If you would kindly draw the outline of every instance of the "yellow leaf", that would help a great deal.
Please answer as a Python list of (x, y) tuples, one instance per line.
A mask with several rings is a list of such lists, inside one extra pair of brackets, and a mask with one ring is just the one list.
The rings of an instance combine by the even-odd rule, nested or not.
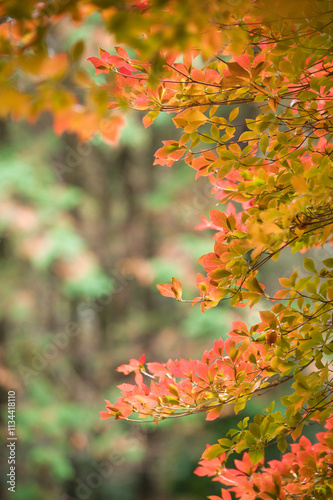
[(229, 122), (231, 122), (235, 119), (236, 119), (239, 113), (239, 108), (234, 108), (231, 112), (229, 116)]
[(206, 122), (208, 118), (198, 109), (196, 108), (192, 108), (187, 110), (179, 116), (183, 117), (182, 118), (186, 119), (187, 122), (198, 122), (202, 124)]
[(271, 98), (268, 99), (268, 104), (271, 109), (275, 114), (277, 110), (278, 103), (275, 99)]
[(296, 175), (291, 178), (291, 183), (295, 191), (300, 194), (304, 193), (308, 193), (308, 187), (305, 178), (301, 175)]

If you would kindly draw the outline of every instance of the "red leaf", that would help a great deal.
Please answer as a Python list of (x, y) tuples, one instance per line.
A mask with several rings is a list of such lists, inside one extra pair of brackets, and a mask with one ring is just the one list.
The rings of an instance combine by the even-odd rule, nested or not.
[(124, 383), (121, 384), (117, 386), (122, 392), (132, 392), (132, 390), (136, 387), (132, 384)]
[(109, 418), (113, 416), (111, 413), (107, 412), (106, 412), (102, 411), (104, 412), (99, 412), (101, 416), (101, 420), (103, 420)]
[(223, 489), (221, 492), (222, 494), (222, 499), (225, 500), (232, 500), (231, 494), (230, 494), (228, 490)]
[(141, 365), (144, 365), (145, 361), (145, 354), (143, 354), (143, 356), (142, 354), (138, 360)]
[(99, 54), (101, 58), (101, 59), (105, 64), (110, 65), (117, 67), (125, 65), (123, 59), (118, 56), (112, 55), (111, 55), (106, 51), (103, 49), (99, 47)]
[(110, 70), (106, 67), (102, 60), (99, 59), (95, 57), (91, 57), (86, 60), (90, 61), (94, 65), (96, 70), (95, 73), (96, 75), (102, 73), (109, 73)]
[(125, 49), (121, 47), (116, 47), (116, 51), (118, 55), (119, 56), (124, 59), (127, 60), (129, 60), (129, 57)]
[(213, 224), (214, 225), (218, 227), (216, 228), (221, 228), (229, 230), (226, 219), (227, 219), (225, 213), (222, 212), (218, 210), (211, 210), (210, 213), (210, 218)]
[(164, 376), (168, 371), (163, 364), (156, 362), (150, 362), (152, 363), (147, 363), (148, 370), (154, 375), (160, 377), (160, 376)]
[(220, 416), (221, 408), (221, 406), (220, 406), (211, 410), (207, 413), (206, 420), (208, 421), (212, 421), (216, 419)]
[(235, 330), (237, 334), (237, 331), (243, 332), (247, 335), (249, 335), (249, 333), (248, 329), (246, 325), (243, 321), (238, 321), (238, 320), (232, 322), (232, 328), (234, 332)]

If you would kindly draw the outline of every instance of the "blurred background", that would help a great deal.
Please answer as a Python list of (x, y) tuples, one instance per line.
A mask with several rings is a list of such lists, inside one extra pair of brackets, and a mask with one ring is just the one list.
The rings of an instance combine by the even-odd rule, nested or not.
[[(172, 169), (153, 165), (154, 153), (164, 140), (178, 137), (169, 115), (160, 116), (152, 127), (144, 129), (140, 113), (129, 112), (118, 143), (113, 145), (99, 132), (83, 143), (75, 133), (55, 134), (51, 114), (43, 112), (35, 122), (12, 121), (3, 110), (4, 96), (0, 108), (0, 281), (0, 381), (3, 410), (2, 427), (6, 429), (7, 392), (14, 389), (17, 394), (17, 500), (170, 500), (197, 500), (220, 492), (219, 486), (208, 479), (194, 476), (193, 472), (207, 443), (212, 444), (236, 424), (232, 408), (227, 408), (219, 420), (206, 424), (204, 415), (153, 425), (99, 419), (99, 411), (104, 411), (104, 399), (115, 401), (120, 394), (116, 386), (124, 381), (124, 376), (115, 371), (118, 366), (145, 353), (147, 360), (164, 362), (171, 358), (200, 358), (205, 349), (210, 349), (214, 340), (230, 332), (232, 320), (241, 319), (250, 325), (258, 319), (257, 310), (230, 309), (226, 303), (203, 314), (198, 307), (163, 298), (156, 289), (156, 283), (170, 282), (171, 276), (177, 277), (185, 287), (185, 298), (195, 297), (195, 275), (202, 270), (195, 260), (213, 248), (212, 231), (196, 232), (193, 227), (217, 205), (204, 178), (194, 182), (193, 171), (179, 161)], [(49, 51), (67, 50), (75, 44), (83, 69), (97, 85), (105, 83), (105, 75), (94, 76), (94, 68), (85, 58), (98, 54), (98, 45), (111, 51), (115, 42), (105, 31), (99, 16), (95, 15), (76, 27), (65, 20), (59, 23), (49, 36)], [(269, 292), (274, 293), (278, 277), (294, 269), (300, 261), (289, 257), (283, 262), (266, 266), (261, 280), (270, 286)], [(250, 404), (238, 420), (269, 404), (274, 395), (268, 395)], [(35, 81), (20, 72), (21, 85), (28, 87)], [(7, 485), (3, 477), (0, 496), (6, 499)], [(57, 86), (59, 82), (46, 79), (43, 84)], [(80, 97), (82, 86), (70, 89)], [(7, 456), (5, 452), (2, 470), (7, 470)], [(268, 458), (279, 457), (274, 451), (268, 451)]]

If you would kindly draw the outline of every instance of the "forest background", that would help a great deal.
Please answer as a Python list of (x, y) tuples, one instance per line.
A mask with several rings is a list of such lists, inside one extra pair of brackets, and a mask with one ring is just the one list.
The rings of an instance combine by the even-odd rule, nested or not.
[[(219, 492), (219, 487), (207, 479), (192, 475), (206, 443), (213, 443), (231, 427), (234, 416), (231, 408), (223, 409), (222, 418), (209, 425), (200, 414), (184, 420), (167, 421), (158, 426), (99, 421), (104, 396), (113, 401), (119, 395), (116, 387), (124, 378), (114, 370), (130, 357), (137, 358), (144, 352), (147, 359), (165, 362), (170, 358), (196, 358), (219, 337), (225, 337), (233, 320), (241, 320), (250, 325), (259, 320), (258, 310), (231, 310), (226, 302), (204, 313), (188, 304), (179, 304), (161, 297), (155, 286), (177, 276), (187, 288), (188, 296), (194, 296), (195, 275), (202, 268), (195, 262), (211, 244), (212, 234), (193, 230), (202, 217), (217, 206), (206, 182), (200, 177), (194, 185), (192, 172), (182, 161), (173, 169), (153, 165), (154, 155), (162, 140), (174, 139), (179, 135), (169, 115), (160, 115), (151, 128), (145, 130), (140, 112), (117, 113), (111, 118), (105, 114), (107, 94), (100, 86), (107, 81), (105, 74), (97, 75), (87, 58), (97, 54), (99, 45), (111, 52), (116, 43), (97, 7), (75, 12), (75, 2), (54, 2), (49, 5), (52, 22), (43, 35), (47, 50), (40, 58), (17, 57), (16, 49), (32, 42), (18, 37), (14, 19), (24, 20), (38, 2), (29, 1), (23, 6), (18, 2), (4, 2), (1, 13), (2, 55), (8, 52), (17, 65), (14, 69), (4, 62), (1, 67), (0, 112), (1, 171), (0, 180), (0, 273), (2, 285), (0, 293), (0, 379), (2, 404), (5, 410), (9, 389), (17, 392), (17, 499), (144, 500), (194, 500)], [(302, 257), (288, 255), (277, 264), (268, 264), (260, 278), (271, 295), (278, 289), (278, 277), (292, 272), (302, 262)], [(9, 83), (13, 78), (25, 95), (22, 100)], [(248, 405), (246, 415), (256, 415), (257, 400)], [(35, 90), (39, 93), (33, 111), (29, 103)], [(327, 250), (321, 250), (316, 259), (327, 259)], [(8, 491), (4, 480), (0, 492), (4, 499)], [(268, 451), (267, 458), (279, 458), (279, 452)], [(2, 457), (2, 470), (6, 469), (6, 451)], [(268, 394), (263, 404), (269, 404), (274, 395)], [(315, 435), (314, 427), (307, 434)]]

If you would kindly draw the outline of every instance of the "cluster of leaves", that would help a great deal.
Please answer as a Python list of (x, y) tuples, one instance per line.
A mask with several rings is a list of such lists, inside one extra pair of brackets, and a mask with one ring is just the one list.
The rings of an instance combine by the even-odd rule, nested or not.
[[(126, 374), (135, 372), (135, 384), (121, 384), (122, 397), (114, 404), (108, 402), (102, 418), (130, 419), (132, 413), (156, 421), (206, 411), (208, 421), (217, 418), (223, 405), (233, 403), (236, 414), (249, 399), (287, 381), (292, 380), (292, 392), (281, 397), (286, 413), (273, 412), (273, 404), (250, 423), (245, 419), (231, 435), (205, 451), (198, 473), (215, 477), (242, 499), (269, 498), (328, 498), (332, 493), (332, 431), (316, 435), (321, 443), (313, 445), (303, 436), (281, 460), (263, 468), (264, 448), (275, 441), (283, 454), (287, 448), (287, 434), (296, 441), (311, 418), (324, 423), (332, 413), (332, 368), (329, 358), (332, 354), (333, 258), (325, 259), (319, 270), (311, 259), (304, 258), (304, 268), (310, 274), (299, 278), (297, 271), (279, 281), (283, 288), (270, 298), (256, 278), (259, 269), (270, 259), (276, 260), (285, 247), (302, 252), (332, 243), (333, 209), (331, 163), (333, 130), (332, 97), (332, 36), (331, 1), (317, 2), (255, 2), (251, 5), (245, 2), (232, 13), (227, 2), (210, 2), (209, 21), (204, 34), (192, 16), (196, 43), (186, 40), (186, 50), (182, 54), (165, 44), (154, 62), (147, 56), (142, 42), (134, 59), (120, 46), (113, 56), (101, 48), (99, 58), (90, 58), (97, 72), (114, 73), (114, 83), (109, 87), (112, 109), (127, 106), (148, 112), (143, 121), (148, 127), (162, 110), (176, 115), (172, 120), (182, 131), (181, 139), (166, 141), (156, 153), (155, 164), (171, 166), (181, 158), (196, 171), (196, 177), (207, 176), (219, 203), (226, 204), (226, 210), (212, 210), (197, 229), (211, 228), (216, 231), (214, 250), (199, 259), (207, 274), (198, 276), (197, 283), (200, 294), (192, 303), (200, 302), (203, 311), (227, 299), (235, 306), (253, 305), (264, 299), (272, 301), (270, 310), (260, 311), (261, 321), (248, 330), (243, 323), (236, 322), (226, 341), (216, 341), (212, 350), (204, 353), (202, 360), (178, 360), (144, 365), (144, 356), (117, 369)], [(156, 23), (156, 1), (141, 12), (147, 40), (160, 33), (160, 23)], [(172, 284), (159, 285), (161, 294), (183, 302), (181, 284), (173, 277)], [(236, 463), (237, 470), (226, 470), (223, 464), (231, 452), (245, 452), (243, 460)], [(179, 11), (172, 1), (162, 2), (166, 13)], [(246, 104), (257, 110), (256, 118), (246, 119)], [(203, 39), (210, 48), (205, 53), (196, 49)], [(143, 376), (152, 379), (149, 386), (143, 382)], [(223, 490), (221, 498), (230, 499), (229, 493)], [(226, 116), (226, 106), (232, 106)]]
[[(311, 498), (319, 498), (326, 499), (331, 496), (331, 489), (329, 483), (332, 476), (332, 416), (325, 426), (328, 430), (317, 434), (318, 442), (313, 445), (307, 437), (302, 436), (299, 442), (291, 445), (291, 452), (284, 454), (281, 461), (271, 460), (265, 468), (262, 460), (254, 465), (248, 453), (244, 453), (242, 460), (235, 460), (235, 469), (227, 469), (224, 464), (227, 455), (223, 453), (217, 458), (215, 448), (208, 446), (198, 467), (195, 472), (198, 476), (212, 476), (224, 485), (231, 486), (230, 491), (233, 491), (238, 499), (257, 499), (259, 491), (262, 499)], [(223, 500), (232, 500), (229, 490), (221, 489), (221, 496)], [(216, 496), (210, 496), (210, 500), (221, 500)], [(266, 427), (262, 426), (255, 431), (262, 431)], [(226, 439), (221, 439), (221, 448)], [(267, 429), (270, 425), (265, 422)]]
[(82, 64), (88, 46), (83, 38), (76, 39), (66, 51), (57, 41), (57, 31), (65, 31), (83, 25), (85, 21), (98, 12), (102, 14), (106, 26), (106, 12), (95, 1), (66, 0), (44, 1), (30, 0), (26, 2), (6, 0), (0, 5), (0, 90), (1, 94), (0, 117), (5, 119), (9, 116), (16, 120), (26, 120), (30, 123), (35, 123), (42, 113), (49, 112), (53, 118), (54, 132), (61, 134), (66, 131), (77, 134), (81, 140), (88, 140), (98, 131), (106, 142), (116, 144), (125, 121), (120, 113), (111, 113), (107, 108), (107, 92), (98, 86), (87, 69), (87, 64)]

